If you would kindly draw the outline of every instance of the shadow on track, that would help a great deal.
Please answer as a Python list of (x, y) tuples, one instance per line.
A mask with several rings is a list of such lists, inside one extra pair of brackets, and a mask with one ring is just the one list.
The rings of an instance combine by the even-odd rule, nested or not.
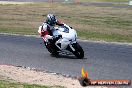
[[(78, 58), (72, 54), (68, 55), (64, 54), (60, 54), (56, 56), (51, 54), (52, 57), (60, 58), (71, 59), (81, 59), (79, 58)], [(84, 58), (82, 59), (86, 59), (88, 58)]]

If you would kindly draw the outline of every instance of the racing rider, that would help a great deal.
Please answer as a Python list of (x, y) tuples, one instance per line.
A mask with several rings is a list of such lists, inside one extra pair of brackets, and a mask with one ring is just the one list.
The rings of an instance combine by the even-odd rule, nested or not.
[(44, 41), (49, 43), (52, 44), (52, 47), (55, 48), (55, 42), (62, 36), (54, 37), (53, 35), (53, 31), (55, 31), (54, 27), (56, 26), (54, 25), (62, 26), (65, 24), (57, 20), (54, 14), (48, 14), (46, 19), (43, 23), (39, 28), (38, 32), (39, 32)]

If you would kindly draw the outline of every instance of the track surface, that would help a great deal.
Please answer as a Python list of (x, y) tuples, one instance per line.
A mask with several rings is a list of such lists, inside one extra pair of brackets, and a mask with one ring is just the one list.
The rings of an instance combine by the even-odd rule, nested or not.
[(8, 35), (4, 35), (0, 34), (0, 64), (9, 64), (17, 66), (23, 66), (32, 68), (36, 68), (40, 70), (44, 70), (52, 72), (64, 74), (74, 76), (80, 76), (81, 74), (81, 68), (84, 67), (89, 73), (90, 78), (93, 79), (132, 79), (132, 46), (130, 45), (126, 45), (110, 44), (103, 43), (83, 42), (79, 42), (83, 48), (85, 52), (85, 58), (88, 58), (86, 59), (75, 59), (77, 58), (72, 55), (71, 56), (61, 55), (57, 58), (51, 56), (44, 46), (41, 38), (30, 37), (18, 36)]

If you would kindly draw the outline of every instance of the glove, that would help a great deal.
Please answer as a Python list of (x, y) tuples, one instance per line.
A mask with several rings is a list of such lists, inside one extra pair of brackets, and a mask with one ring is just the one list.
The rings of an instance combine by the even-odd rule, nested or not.
[(74, 28), (70, 26), (71, 30), (72, 29)]
[(59, 40), (61, 37), (62, 39), (62, 35), (58, 35)]
[(63, 37), (61, 36), (63, 35), (59, 35), (57, 36), (53, 36), (53, 40), (57, 41), (58, 40)]

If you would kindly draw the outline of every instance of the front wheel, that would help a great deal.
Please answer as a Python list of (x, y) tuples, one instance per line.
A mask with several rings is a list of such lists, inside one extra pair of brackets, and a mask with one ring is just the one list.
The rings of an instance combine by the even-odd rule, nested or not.
[(78, 43), (74, 43), (72, 46), (75, 50), (76, 51), (72, 51), (75, 56), (80, 59), (84, 58), (84, 52), (82, 48)]

